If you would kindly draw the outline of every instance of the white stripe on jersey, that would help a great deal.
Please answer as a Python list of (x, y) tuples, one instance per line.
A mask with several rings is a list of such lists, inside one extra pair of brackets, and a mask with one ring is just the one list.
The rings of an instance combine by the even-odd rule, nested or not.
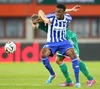
[[(52, 42), (54, 42), (54, 32), (52, 28), (52, 34), (51, 32), (52, 36)], [(54, 27), (54, 24), (53, 25)]]
[(65, 35), (64, 34), (63, 37), (65, 41), (66, 39), (66, 31), (65, 29), (63, 32), (63, 35), (64, 33)]
[(56, 41), (59, 42), (57, 35), (58, 34), (58, 30), (56, 30)]
[(53, 14), (47, 15), (48, 19), (51, 21), (52, 25), (48, 25), (48, 31), (47, 38), (47, 42), (60, 42), (66, 40), (66, 28), (69, 22), (71, 22), (72, 19), (70, 15), (68, 14), (64, 15), (64, 20), (57, 20), (56, 16), (53, 12)]
[(62, 35), (61, 37), (62, 33), (60, 31), (60, 40), (63, 41), (62, 39)]
[[(51, 28), (51, 26), (48, 26), (48, 30), (47, 37), (47, 42), (51, 42), (52, 38), (51, 39), (51, 34), (53, 36)], [(48, 19), (51, 21), (54, 19), (52, 18)], [(52, 23), (52, 25), (53, 25), (53, 24)], [(53, 37), (53, 39), (54, 39), (54, 38)]]
[(50, 27), (48, 25), (48, 29), (47, 38), (47, 42), (51, 41), (50, 35), (51, 31), (50, 29), (49, 31)]

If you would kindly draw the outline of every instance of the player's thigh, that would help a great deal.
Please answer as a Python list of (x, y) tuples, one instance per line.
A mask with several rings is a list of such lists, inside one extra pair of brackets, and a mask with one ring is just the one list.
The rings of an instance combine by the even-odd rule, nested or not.
[(72, 44), (67, 40), (63, 42), (62, 43), (59, 47), (58, 51), (60, 51), (62, 55), (63, 54), (64, 56), (68, 56), (66, 54), (66, 50), (70, 50), (68, 49), (73, 48)]
[(55, 54), (58, 47), (55, 45), (47, 44), (47, 43), (43, 46), (42, 53), (42, 57), (45, 56), (43, 57), (47, 57), (51, 56), (51, 57)]

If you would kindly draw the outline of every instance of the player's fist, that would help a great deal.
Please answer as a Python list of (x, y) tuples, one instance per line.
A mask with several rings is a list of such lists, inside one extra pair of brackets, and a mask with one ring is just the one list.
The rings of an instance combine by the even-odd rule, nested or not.
[(79, 5), (77, 5), (73, 7), (72, 10), (72, 11), (76, 11), (80, 9), (78, 8), (82, 7)]

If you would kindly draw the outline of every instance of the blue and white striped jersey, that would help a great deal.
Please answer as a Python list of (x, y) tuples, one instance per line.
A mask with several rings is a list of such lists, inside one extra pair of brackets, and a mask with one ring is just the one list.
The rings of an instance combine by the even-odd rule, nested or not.
[(61, 42), (66, 40), (66, 27), (68, 26), (68, 22), (69, 24), (72, 20), (72, 18), (69, 14), (65, 14), (64, 17), (64, 19), (62, 20), (58, 20), (56, 17), (55, 11), (54, 13), (52, 13), (45, 16), (50, 20), (52, 25), (48, 25), (48, 29), (47, 38), (47, 42)]

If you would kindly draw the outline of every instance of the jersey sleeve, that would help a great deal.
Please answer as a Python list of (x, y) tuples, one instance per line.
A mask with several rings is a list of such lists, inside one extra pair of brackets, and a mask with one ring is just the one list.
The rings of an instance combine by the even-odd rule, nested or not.
[(51, 13), (46, 15), (47, 18), (49, 19), (55, 16), (55, 12), (53, 12)]
[(66, 20), (69, 24), (72, 20), (72, 17), (68, 14), (65, 14)]

